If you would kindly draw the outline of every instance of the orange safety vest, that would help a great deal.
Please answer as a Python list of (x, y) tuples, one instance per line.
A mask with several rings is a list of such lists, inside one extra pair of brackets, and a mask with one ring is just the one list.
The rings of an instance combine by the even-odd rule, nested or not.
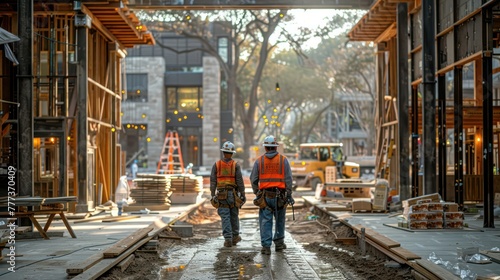
[(236, 169), (236, 161), (232, 160), (228, 162), (222, 161), (224, 160), (220, 160), (216, 162), (217, 174), (217, 188), (226, 188), (227, 185), (231, 185), (236, 186), (236, 175), (235, 177)]
[(282, 155), (276, 156), (271, 159), (263, 155), (259, 159), (259, 189), (263, 189), (275, 187), (282, 189), (285, 189), (285, 177), (284, 160), (286, 157)]

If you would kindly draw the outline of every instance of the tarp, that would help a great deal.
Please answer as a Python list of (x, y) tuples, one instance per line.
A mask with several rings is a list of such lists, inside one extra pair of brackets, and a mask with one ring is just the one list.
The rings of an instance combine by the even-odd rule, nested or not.
[(0, 27), (0, 44), (5, 44), (18, 41), (20, 40), (20, 38), (13, 34)]
[(20, 40), (20, 38), (13, 34), (0, 27), (0, 44), (3, 44), (4, 49), (6, 58), (13, 62), (15, 66), (19, 64), (19, 63), (9, 46), (8, 43), (15, 42)]

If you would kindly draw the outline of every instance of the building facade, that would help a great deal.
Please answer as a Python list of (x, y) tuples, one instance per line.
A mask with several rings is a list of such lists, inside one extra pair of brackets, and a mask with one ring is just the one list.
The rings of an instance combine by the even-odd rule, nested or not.
[[(178, 134), (183, 162), (186, 167), (191, 162), (195, 167), (208, 166), (220, 158), (220, 146), (225, 141), (232, 141), (233, 115), (232, 95), (226, 90), (224, 76), (217, 60), (201, 51), (202, 45), (198, 40), (171, 33), (161, 33), (156, 36), (158, 44), (154, 46), (138, 46), (130, 50), (126, 62), (126, 86), (127, 96), (122, 105), (122, 130), (120, 142), (127, 153), (127, 166), (138, 159), (140, 172), (156, 172), (159, 160), (164, 148), (166, 132), (175, 130)], [(230, 62), (231, 52), (228, 42), (228, 35), (216, 23), (209, 25), (213, 36), (212, 43), (220, 55)]]

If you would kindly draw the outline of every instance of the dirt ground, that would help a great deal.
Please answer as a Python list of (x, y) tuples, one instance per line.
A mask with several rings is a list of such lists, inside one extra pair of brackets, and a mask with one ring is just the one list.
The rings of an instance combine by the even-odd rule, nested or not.
[[(354, 237), (352, 230), (338, 221), (333, 221), (326, 217), (318, 217), (305, 208), (295, 210), (295, 220), (287, 220), (287, 229), (297, 242), (302, 244), (305, 249), (315, 254), (326, 263), (330, 263), (341, 269), (347, 279), (378, 279), (405, 280), (414, 279), (408, 267), (389, 267), (385, 264), (396, 264), (385, 258), (372, 256), (369, 252), (364, 257), (358, 245), (348, 245), (335, 243), (335, 238)], [(166, 258), (159, 257), (154, 253), (135, 252), (135, 261), (123, 272), (115, 267), (99, 279), (109, 280), (122, 279), (126, 280), (145, 279), (181, 279), (183, 266), (169, 267)], [(208, 206), (189, 217), (184, 221), (193, 225), (194, 236), (190, 238), (175, 239), (176, 235), (173, 231), (164, 231), (161, 235), (158, 252), (167, 252), (171, 248), (182, 248), (205, 243), (207, 239), (220, 237), (221, 231), (220, 219), (214, 209)], [(253, 263), (253, 257), (260, 252), (252, 253), (232, 253), (231, 259), (218, 257), (214, 265), (214, 271), (226, 271), (236, 270), (240, 266)], [(161, 267), (167, 268), (168, 277), (162, 277)], [(240, 216), (244, 216), (246, 211), (241, 211)], [(175, 278), (177, 270), (179, 274)], [(256, 210), (252, 210), (253, 215)]]

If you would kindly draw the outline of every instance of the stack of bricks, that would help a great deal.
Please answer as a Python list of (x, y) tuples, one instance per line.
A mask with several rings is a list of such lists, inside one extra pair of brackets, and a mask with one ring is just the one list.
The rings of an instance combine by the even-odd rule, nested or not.
[(439, 194), (434, 194), (410, 199), (403, 201), (403, 209), (404, 207), (403, 215), (407, 222), (409, 229), (434, 229), (463, 228), (464, 220), (463, 212), (458, 212), (458, 206), (456, 203), (440, 202)]

